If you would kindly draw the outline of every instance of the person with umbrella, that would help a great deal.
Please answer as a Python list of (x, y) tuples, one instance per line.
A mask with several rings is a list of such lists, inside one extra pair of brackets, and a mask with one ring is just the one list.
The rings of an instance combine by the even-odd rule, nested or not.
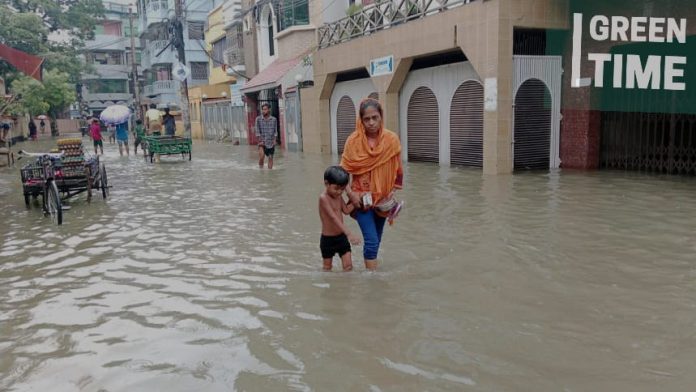
[(129, 151), (127, 143), (128, 139), (128, 127), (127, 123), (131, 116), (131, 112), (128, 107), (121, 105), (110, 105), (100, 113), (100, 120), (106, 124), (112, 125), (118, 125), (114, 131), (114, 137), (119, 145), (119, 150), (122, 156), (123, 154), (122, 150), (124, 143), (125, 145), (127, 154), (129, 155)]

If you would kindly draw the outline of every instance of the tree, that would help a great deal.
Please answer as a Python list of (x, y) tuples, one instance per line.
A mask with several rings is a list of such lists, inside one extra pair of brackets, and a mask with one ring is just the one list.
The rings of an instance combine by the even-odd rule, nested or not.
[(1, 2), (14, 8), (20, 13), (34, 14), (40, 17), (46, 27), (50, 32), (63, 31), (68, 32), (71, 36), (82, 40), (92, 38), (94, 34), (94, 27), (98, 19), (104, 15), (104, 8), (101, 0), (0, 0)]
[(38, 15), (27, 13), (13, 13), (8, 7), (0, 6), (0, 41), (11, 47), (25, 52), (31, 54), (38, 54), (48, 49), (48, 30), (43, 24), (42, 20)]
[(22, 76), (12, 82), (11, 88), (14, 94), (23, 96), (19, 102), (18, 102), (26, 113), (33, 117), (47, 112), (49, 108), (49, 104), (44, 99), (44, 85), (40, 82), (32, 78), (26, 76)]
[[(103, 15), (103, 8), (100, 1), (98, 10), (90, 10), (91, 14), (82, 15), (73, 19), (63, 20), (65, 16), (61, 14), (58, 18), (51, 18), (52, 23), (47, 22), (45, 14), (38, 14), (27, 12), (18, 12), (0, 3), (0, 42), (30, 54), (45, 58), (44, 69), (57, 69), (67, 73), (71, 82), (75, 83), (79, 81), (81, 73), (89, 71), (89, 67), (79, 58), (80, 50), (84, 45), (83, 38), (93, 34), (94, 26), (99, 15)], [(67, 34), (67, 42), (49, 41), (48, 36), (56, 25), (71, 32), (78, 32), (79, 34)], [(0, 73), (4, 75), (9, 85), (18, 76), (17, 72), (6, 63), (0, 61)], [(26, 0), (21, 2), (25, 6), (17, 9), (39, 9), (44, 0)], [(86, 20), (90, 20), (89, 33), (79, 33), (81, 26)], [(75, 10), (88, 9), (81, 1), (74, 4)], [(51, 7), (60, 1), (50, 0), (46, 2)], [(0, 0), (6, 3), (13, 0)]]
[(66, 111), (76, 98), (76, 93), (73, 85), (69, 83), (67, 74), (59, 71), (47, 71), (44, 76), (43, 84), (33, 79), (26, 76), (22, 76), (14, 81), (11, 87), (14, 94), (21, 94), (22, 98), (20, 104), (24, 111), (33, 117), (42, 114), (47, 113), (51, 119), (51, 126), (53, 130), (57, 129), (55, 125), (55, 120), (62, 113)]
[(76, 99), (76, 92), (74, 86), (69, 81), (69, 77), (67, 73), (56, 71), (47, 71), (44, 76), (44, 101), (50, 106), (48, 111), (52, 119), (53, 118), (57, 118), (59, 114), (65, 112)]

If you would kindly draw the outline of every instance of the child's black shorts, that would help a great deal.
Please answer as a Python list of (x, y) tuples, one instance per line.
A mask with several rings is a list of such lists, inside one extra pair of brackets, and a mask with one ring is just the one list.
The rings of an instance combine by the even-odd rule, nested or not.
[(328, 236), (322, 235), (320, 241), (320, 247), (323, 259), (332, 258), (337, 252), (340, 257), (351, 251), (351, 246), (349, 240), (345, 234), (341, 234), (336, 236)]

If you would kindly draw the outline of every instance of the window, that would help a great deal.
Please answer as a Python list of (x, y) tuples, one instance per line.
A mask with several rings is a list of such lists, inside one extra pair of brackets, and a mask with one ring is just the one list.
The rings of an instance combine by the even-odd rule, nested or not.
[(275, 6), (276, 15), (279, 15), (278, 22), (278, 31), (284, 30), (290, 27), (309, 24), (309, 15), (308, 0), (280, 0)]
[(103, 27), (104, 33), (104, 34), (114, 36), (122, 36), (121, 23), (120, 21), (104, 21)]
[(268, 31), (269, 49), (269, 55), (273, 57), (275, 53), (274, 48), (274, 37), (272, 17), (271, 13), (269, 12), (268, 16), (267, 27)]
[(192, 62), (188, 64), (190, 64), (191, 72), (191, 78), (195, 80), (204, 80), (208, 79), (208, 62)]
[(196, 21), (188, 21), (188, 33), (189, 39), (196, 40), (204, 40), (204, 22)]
[(84, 85), (88, 88), (89, 93), (94, 94), (128, 93), (127, 82), (126, 80), (93, 79), (84, 81)]
[(212, 48), (213, 66), (215, 67), (220, 65), (224, 63), (225, 53), (226, 48), (227, 50), (227, 40), (225, 35), (223, 38), (217, 41), (212, 44)]
[[(126, 58), (126, 65), (132, 65), (131, 57), (131, 53), (129, 49), (125, 52)], [(137, 51), (136, 51), (135, 55), (136, 61), (136, 65), (141, 65), (141, 52)]]
[(120, 65), (123, 63), (123, 59), (121, 53), (119, 52), (111, 52), (110, 54), (110, 58), (108, 64), (111, 65)]
[[(130, 23), (127, 22), (123, 27), (124, 29), (124, 36), (129, 37), (131, 36), (130, 31)], [(133, 25), (133, 36), (135, 36), (137, 38), (139, 36), (138, 25), (139, 24), (135, 23)]]

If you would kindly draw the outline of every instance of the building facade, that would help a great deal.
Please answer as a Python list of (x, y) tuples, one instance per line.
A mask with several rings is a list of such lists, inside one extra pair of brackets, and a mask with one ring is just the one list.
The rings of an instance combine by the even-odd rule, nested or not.
[[(86, 42), (85, 60), (93, 69), (82, 76), (82, 109), (84, 115), (98, 116), (105, 107), (114, 104), (119, 104), (134, 107), (134, 83), (142, 82), (141, 49), (140, 40), (135, 38), (135, 60), (131, 55), (131, 29), (129, 17), (129, 7), (124, 5), (104, 1), (105, 16), (95, 28), (95, 38)], [(137, 66), (137, 76), (133, 78), (132, 65), (134, 60)], [(133, 33), (137, 38), (139, 25), (133, 24)], [(138, 20), (137, 10), (132, 8), (134, 21)]]
[[(144, 106), (155, 103), (159, 108), (171, 107), (180, 108), (181, 103), (180, 94), (181, 84), (173, 75), (175, 68), (180, 62), (174, 49), (170, 44), (171, 40), (169, 28), (169, 20), (174, 17), (175, 2), (181, 0), (138, 0), (138, 4), (140, 31), (140, 40), (143, 48), (142, 61), (144, 84), (141, 102)], [(205, 36), (206, 25), (208, 14), (214, 7), (214, 2), (209, 0), (193, 0), (184, 2), (185, 23), (183, 27), (183, 36), (185, 51), (186, 66), (189, 71), (187, 82), (189, 87), (208, 84), (209, 70), (208, 55), (206, 51)]]
[[(690, 139), (696, 131), (693, 110), (680, 102), (693, 102), (693, 93), (664, 92), (666, 75), (656, 73), (659, 53), (677, 67), (670, 80), (688, 80), (695, 72), (685, 53), (694, 53), (694, 23), (686, 23), (696, 7), (671, 1), (527, 0), (459, 0), (444, 2), (411, 2), (389, 1), (354, 6), (348, 16), (318, 28), (318, 49), (313, 57), (314, 86), (303, 90), (302, 100), (303, 116), (304, 150), (340, 155), (347, 137), (353, 131), (359, 100), (369, 96), (378, 98), (385, 110), (385, 126), (400, 135), (404, 160), (482, 168), (484, 173), (509, 173), (526, 169), (575, 168), (583, 169), (612, 168), (651, 170), (666, 173), (696, 172), (696, 147)], [(604, 28), (618, 30), (603, 40), (590, 23), (596, 15), (613, 16)], [(632, 71), (609, 62), (608, 54), (634, 56), (636, 50), (642, 55), (633, 58)], [(574, 37), (578, 30), (573, 20), (578, 14), (585, 15), (580, 49)], [(680, 38), (669, 48), (656, 44), (671, 29)], [(596, 62), (606, 63), (604, 80), (614, 78), (614, 85), (598, 83)], [(653, 23), (656, 41), (644, 43)], [(646, 96), (645, 90), (655, 86), (662, 92)], [(655, 104), (674, 101), (674, 108)], [(575, 64), (582, 78), (573, 78)], [(636, 22), (635, 34), (626, 31)]]

